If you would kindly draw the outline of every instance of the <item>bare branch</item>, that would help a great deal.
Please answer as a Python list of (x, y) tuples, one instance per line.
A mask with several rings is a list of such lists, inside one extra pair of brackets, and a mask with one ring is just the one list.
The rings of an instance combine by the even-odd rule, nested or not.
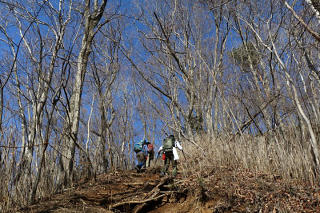
[(285, 1), (285, 6), (291, 11), (294, 16), (306, 29), (316, 40), (320, 42), (320, 35), (309, 27), (304, 21), (301, 17), (299, 17), (292, 7), (286, 2), (288, 1)]

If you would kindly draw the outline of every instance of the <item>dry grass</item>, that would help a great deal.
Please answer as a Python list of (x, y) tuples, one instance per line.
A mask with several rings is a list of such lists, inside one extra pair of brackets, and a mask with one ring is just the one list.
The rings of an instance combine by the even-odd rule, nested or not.
[(292, 179), (299, 180), (312, 185), (316, 185), (316, 177), (314, 176), (311, 152), (308, 144), (302, 144), (295, 134), (288, 134), (286, 138), (277, 136), (278, 135), (270, 135), (255, 137), (245, 135), (241, 136), (219, 137), (215, 137), (210, 140), (208, 136), (204, 135), (195, 139), (196, 143), (200, 145), (204, 150), (203, 152), (192, 144), (186, 142), (183, 144), (187, 159), (181, 166), (184, 174), (187, 175), (196, 171), (200, 172), (209, 167), (226, 167), (235, 169), (237, 168), (281, 176), (283, 179), (292, 180)]

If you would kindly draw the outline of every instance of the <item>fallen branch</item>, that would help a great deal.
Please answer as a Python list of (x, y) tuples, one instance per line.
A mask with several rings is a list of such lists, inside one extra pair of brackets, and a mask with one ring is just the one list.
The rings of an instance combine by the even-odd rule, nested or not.
[(137, 205), (134, 210), (133, 213), (138, 213), (143, 210), (143, 208), (148, 204), (144, 203), (143, 204)]
[(157, 200), (165, 196), (166, 196), (166, 194), (162, 194), (162, 195), (157, 196), (159, 197), (150, 198), (145, 200), (137, 201), (127, 201), (115, 204), (110, 207), (112, 208), (117, 208), (121, 206), (133, 204), (141, 204), (146, 203), (148, 202)]
[(160, 187), (166, 184), (170, 179), (171, 178), (164, 178), (166, 179), (162, 179), (157, 185), (157, 186), (154, 187), (145, 197), (145, 198), (150, 197), (151, 197), (151, 198), (156, 196), (158, 195), (160, 191)]
[(135, 212), (139, 212), (148, 202), (157, 200), (165, 196), (167, 196), (167, 193), (159, 195), (160, 193), (160, 187), (166, 184), (167, 184), (170, 179), (171, 178), (164, 178), (144, 197), (147, 198), (147, 199), (135, 201), (126, 201), (118, 203), (115, 204), (110, 207), (113, 208), (118, 208), (122, 206), (133, 204), (143, 204), (136, 209)]

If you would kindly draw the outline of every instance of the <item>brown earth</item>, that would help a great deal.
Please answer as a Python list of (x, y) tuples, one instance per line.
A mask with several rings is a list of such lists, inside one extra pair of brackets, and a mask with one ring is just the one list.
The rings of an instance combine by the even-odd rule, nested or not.
[(80, 184), (63, 192), (41, 200), (34, 204), (19, 210), (18, 212), (64, 212), (68, 213), (75, 212), (100, 213), (123, 212), (148, 212), (155, 213), (166, 212), (170, 213), (197, 212), (207, 213), (212, 212), (320, 212), (320, 189), (310, 187), (305, 184), (293, 181), (289, 183), (282, 180), (280, 176), (269, 175), (260, 173), (253, 173), (245, 170), (222, 168), (206, 168), (204, 173), (196, 172), (190, 175), (180, 173), (176, 179), (165, 177), (160, 178), (155, 169), (148, 170), (144, 173), (137, 173), (134, 171), (121, 171), (100, 175), (96, 181), (92, 181)]

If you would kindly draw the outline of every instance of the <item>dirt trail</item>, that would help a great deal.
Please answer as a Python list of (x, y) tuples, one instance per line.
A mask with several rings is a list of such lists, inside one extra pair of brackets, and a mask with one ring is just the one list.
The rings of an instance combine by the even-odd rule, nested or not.
[(42, 200), (35, 204), (20, 210), (19, 212), (64, 212), (68, 213), (75, 212), (101, 213), (122, 212), (150, 212), (154, 213), (167, 212), (177, 213), (190, 212), (200, 212), (204, 213), (211, 212), (320, 212), (320, 189), (311, 188), (299, 183), (293, 183), (283, 182), (279, 176), (251, 173), (247, 171), (233, 170), (226, 168), (208, 168), (201, 174), (194, 173), (182, 178), (181, 174), (174, 180), (169, 177), (160, 178), (152, 169), (143, 173), (137, 173), (134, 171), (122, 171), (101, 175), (98, 178), (96, 182), (88, 182)]
[(45, 199), (36, 204), (20, 210), (20, 212), (152, 212), (151, 210), (158, 209), (158, 211), (152, 211), (155, 212), (163, 212), (159, 209), (165, 203), (172, 202), (167, 199), (175, 199), (174, 202), (185, 198), (187, 194), (174, 186), (174, 180), (169, 177), (160, 178), (154, 171), (147, 171), (144, 173), (138, 173), (135, 171), (120, 172), (122, 171), (99, 176), (96, 182), (86, 183), (74, 188), (69, 189), (60, 194), (55, 195), (50, 198)]

